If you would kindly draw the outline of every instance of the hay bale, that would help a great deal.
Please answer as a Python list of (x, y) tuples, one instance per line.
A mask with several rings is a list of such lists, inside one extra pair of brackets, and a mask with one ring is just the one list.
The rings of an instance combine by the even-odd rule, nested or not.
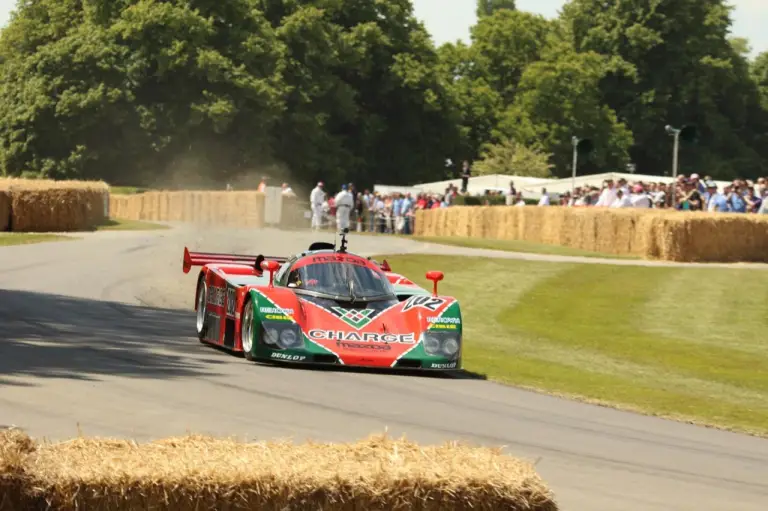
[(8, 511), (29, 508), (25, 503), (26, 483), (25, 469), (28, 457), (35, 449), (35, 445), (31, 438), (17, 429), (7, 429), (0, 432), (0, 511)]
[(10, 210), (11, 230), (18, 232), (53, 232), (76, 231), (90, 229), (103, 222), (106, 217), (105, 207), (108, 197), (108, 187), (104, 182), (3, 179), (0, 182), (0, 189), (10, 195)]
[(520, 240), (535, 243), (557, 245), (606, 254), (639, 256), (644, 258), (684, 262), (768, 262), (768, 218), (762, 215), (730, 214), (639, 209), (571, 208), (556, 207), (512, 207), (457, 206), (449, 208), (416, 211), (415, 235), (432, 237), (457, 236), (507, 240)]
[(5, 231), (9, 230), (10, 226), (11, 218), (11, 206), (12, 202), (11, 195), (8, 191), (0, 190), (0, 231)]
[(180, 511), (203, 509), (250, 509), (271, 510), (294, 509), (351, 510), (502, 510), (555, 511), (557, 506), (550, 491), (529, 464), (501, 454), (498, 450), (452, 444), (430, 447), (379, 436), (351, 444), (265, 442), (248, 444), (199, 436), (189, 436), (141, 444), (125, 441), (81, 438), (61, 443), (41, 445), (29, 459), (30, 487), (54, 509), (171, 509)]

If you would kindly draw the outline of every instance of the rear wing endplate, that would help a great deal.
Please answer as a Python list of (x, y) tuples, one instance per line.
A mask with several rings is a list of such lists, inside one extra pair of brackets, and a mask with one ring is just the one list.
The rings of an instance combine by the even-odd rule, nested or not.
[(188, 273), (193, 266), (203, 266), (209, 264), (241, 264), (253, 266), (256, 271), (262, 272), (261, 262), (267, 260), (273, 260), (280, 263), (285, 263), (289, 259), (285, 257), (276, 257), (260, 255), (243, 255), (205, 252), (191, 252), (185, 246), (183, 257), (183, 272)]

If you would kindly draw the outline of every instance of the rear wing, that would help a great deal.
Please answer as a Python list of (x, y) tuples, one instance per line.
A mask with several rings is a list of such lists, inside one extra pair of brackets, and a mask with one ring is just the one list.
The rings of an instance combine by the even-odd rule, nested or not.
[(191, 252), (185, 246), (183, 258), (183, 272), (188, 273), (193, 266), (203, 266), (209, 264), (241, 264), (253, 266), (257, 272), (262, 272), (261, 262), (265, 260), (273, 260), (280, 263), (284, 263), (288, 261), (288, 257), (276, 257), (260, 255), (244, 255), (217, 253), (201, 252)]

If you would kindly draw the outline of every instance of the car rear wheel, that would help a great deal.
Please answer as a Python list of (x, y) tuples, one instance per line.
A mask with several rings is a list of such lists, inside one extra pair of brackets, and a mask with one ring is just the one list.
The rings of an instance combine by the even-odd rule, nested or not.
[(199, 340), (204, 342), (208, 327), (207, 320), (207, 285), (203, 279), (201, 279), (198, 286), (196, 300), (196, 307), (197, 311), (196, 322), (196, 328)]
[(252, 361), (255, 359), (253, 355), (254, 341), (254, 330), (253, 326), (254, 322), (252, 299), (247, 298), (241, 316), (241, 330), (240, 328), (241, 343), (244, 355), (247, 360)]

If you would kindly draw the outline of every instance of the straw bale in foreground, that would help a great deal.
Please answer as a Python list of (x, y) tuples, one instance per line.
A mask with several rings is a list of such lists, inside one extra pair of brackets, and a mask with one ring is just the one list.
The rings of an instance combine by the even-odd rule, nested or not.
[(47, 501), (53, 509), (171, 509), (180, 511), (209, 509), (314, 510), (500, 510), (556, 511), (557, 507), (550, 492), (531, 465), (502, 454), (498, 450), (453, 444), (438, 446), (421, 446), (407, 441), (378, 436), (352, 444), (335, 444), (275, 442), (248, 444), (199, 436), (189, 436), (141, 444), (117, 440), (79, 439), (53, 444), (41, 444), (28, 460), (31, 494), (38, 502)]
[(35, 446), (33, 442), (26, 434), (14, 429), (0, 431), (0, 511), (8, 511), (21, 509), (22, 496), (24, 492), (24, 467), (27, 456), (34, 451)]

